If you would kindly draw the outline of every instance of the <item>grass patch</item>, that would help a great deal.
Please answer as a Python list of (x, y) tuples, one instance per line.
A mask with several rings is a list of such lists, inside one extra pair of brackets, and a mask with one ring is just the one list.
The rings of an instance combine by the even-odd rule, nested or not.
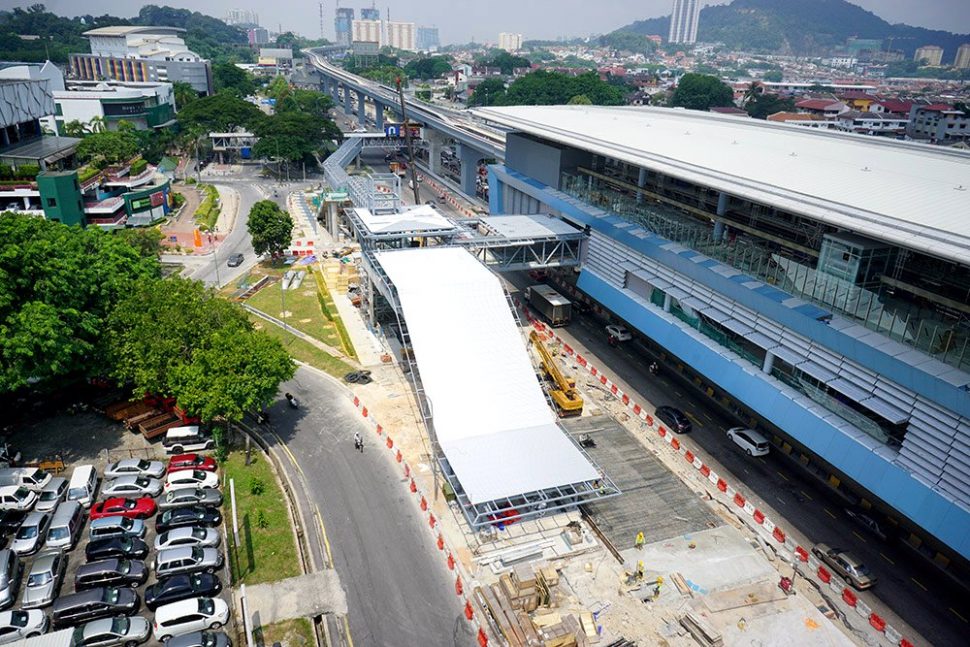
[[(236, 547), (231, 529), (227, 538), (230, 546), (230, 562), (234, 583), (254, 584), (276, 581), (300, 575), (300, 566), (293, 533), (283, 493), (269, 464), (269, 459), (259, 451), (253, 451), (251, 465), (245, 466), (245, 453), (237, 451), (230, 454), (227, 461), (222, 466), (226, 479), (234, 478), (241, 546)], [(261, 483), (263, 488), (260, 494), (252, 494), (251, 483)]]
[(250, 314), (250, 319), (266, 333), (280, 340), (291, 356), (295, 359), (315, 367), (331, 375), (339, 378), (355, 369), (348, 364), (287, 331), (254, 315)]
[(278, 622), (271, 625), (254, 628), (254, 637), (257, 645), (271, 646), (278, 642), (284, 647), (310, 647), (314, 644), (314, 631), (310, 620), (306, 618), (299, 618)]
[[(285, 302), (285, 311), (289, 313), (285, 318), (285, 322), (290, 326), (335, 348), (341, 348), (341, 341), (337, 328), (322, 311), (317, 296), (316, 274), (308, 271), (300, 287), (295, 290), (287, 290), (281, 295), (282, 280), (262, 289), (246, 301), (247, 304), (271, 316), (284, 320), (283, 309)], [(301, 266), (300, 270), (307, 270)]]
[(200, 230), (205, 231), (211, 230), (215, 225), (221, 211), (221, 205), (217, 189), (212, 185), (205, 184), (199, 186), (205, 196), (194, 214), (194, 219), (199, 225)]

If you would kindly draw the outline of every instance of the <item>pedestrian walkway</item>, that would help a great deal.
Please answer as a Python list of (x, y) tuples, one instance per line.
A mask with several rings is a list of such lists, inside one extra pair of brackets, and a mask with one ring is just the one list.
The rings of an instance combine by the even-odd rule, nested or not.
[[(246, 598), (248, 613), (253, 627), (267, 626), (288, 619), (310, 617), (331, 613), (345, 615), (348, 610), (346, 596), (336, 571), (329, 569), (278, 581), (246, 587)], [(241, 595), (240, 589), (234, 589), (237, 600)]]

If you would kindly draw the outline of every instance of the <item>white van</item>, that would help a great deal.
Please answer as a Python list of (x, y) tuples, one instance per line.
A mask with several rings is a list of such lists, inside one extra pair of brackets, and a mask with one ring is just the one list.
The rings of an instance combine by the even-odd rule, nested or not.
[(59, 550), (72, 549), (78, 540), (85, 520), (85, 513), (81, 505), (76, 501), (66, 501), (58, 505), (54, 513), (48, 533), (45, 547)]
[(91, 465), (82, 465), (75, 468), (70, 479), (67, 497), (67, 501), (76, 501), (86, 508), (90, 507), (95, 498), (98, 484), (98, 478), (96, 469)]
[(52, 477), (49, 473), (39, 468), (25, 467), (18, 468), (8, 468), (0, 469), (0, 486), (21, 486), (35, 492), (40, 492), (50, 481)]

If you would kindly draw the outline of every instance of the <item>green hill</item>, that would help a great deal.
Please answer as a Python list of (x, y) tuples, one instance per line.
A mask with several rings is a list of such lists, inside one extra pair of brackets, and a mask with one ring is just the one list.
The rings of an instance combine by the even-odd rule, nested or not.
[[(879, 39), (899, 50), (911, 58), (918, 46), (933, 44), (944, 47), (944, 63), (952, 61), (959, 46), (970, 41), (970, 34), (957, 34), (900, 24), (891, 24), (869, 11), (844, 0), (735, 0), (729, 4), (706, 7), (700, 13), (698, 39), (703, 42), (723, 42), (728, 48), (805, 55), (824, 55), (834, 46), (844, 44), (849, 37)], [(635, 22), (616, 30), (648, 34), (658, 34), (666, 38), (669, 30), (669, 15)]]

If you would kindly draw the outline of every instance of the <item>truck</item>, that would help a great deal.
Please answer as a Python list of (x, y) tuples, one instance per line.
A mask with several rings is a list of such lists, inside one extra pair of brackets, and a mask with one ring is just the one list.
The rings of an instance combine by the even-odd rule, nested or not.
[(553, 327), (563, 326), (569, 323), (571, 319), (571, 302), (549, 286), (540, 284), (526, 287), (526, 298), (532, 307), (545, 317)]

